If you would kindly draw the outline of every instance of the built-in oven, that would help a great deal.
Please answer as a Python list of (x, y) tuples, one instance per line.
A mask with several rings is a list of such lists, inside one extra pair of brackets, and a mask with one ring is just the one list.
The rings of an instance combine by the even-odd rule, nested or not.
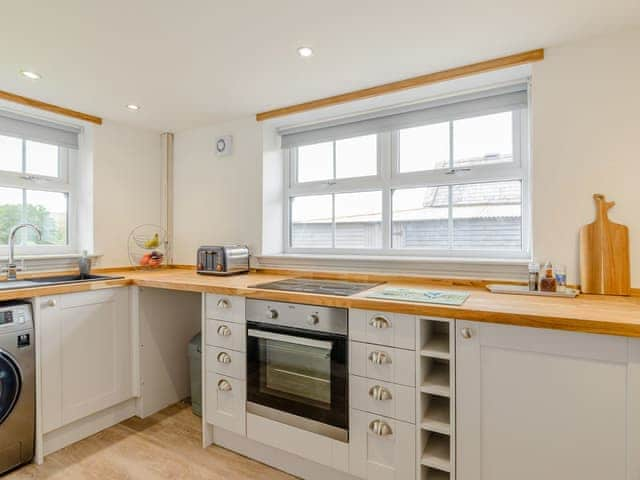
[(247, 411), (251, 413), (330, 437), (344, 442), (348, 441), (348, 313), (347, 309), (249, 299), (246, 303), (247, 333)]

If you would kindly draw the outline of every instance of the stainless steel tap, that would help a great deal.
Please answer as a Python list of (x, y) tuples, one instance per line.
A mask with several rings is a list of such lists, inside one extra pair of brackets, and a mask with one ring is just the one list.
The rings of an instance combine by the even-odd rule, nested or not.
[(9, 251), (8, 264), (6, 270), (7, 275), (6, 280), (16, 280), (16, 271), (22, 270), (15, 264), (14, 248), (15, 240), (15, 236), (18, 231), (23, 228), (29, 227), (33, 229), (37, 232), (39, 240), (42, 238), (42, 233), (41, 229), (37, 226), (33, 224), (29, 223), (25, 223), (13, 227), (10, 232), (8, 241), (9, 247)]

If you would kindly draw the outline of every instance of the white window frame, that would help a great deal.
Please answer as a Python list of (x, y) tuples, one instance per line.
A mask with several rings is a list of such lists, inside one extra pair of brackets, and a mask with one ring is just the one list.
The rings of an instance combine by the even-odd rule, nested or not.
[[(21, 255), (53, 255), (74, 253), (78, 252), (77, 241), (78, 236), (77, 213), (77, 176), (73, 167), (77, 162), (77, 150), (58, 146), (59, 177), (54, 177), (11, 171), (0, 170), (0, 187), (15, 188), (26, 190), (34, 190), (67, 193), (67, 243), (63, 245), (15, 245), (15, 253)], [(26, 139), (19, 137), (22, 141), (22, 167), (25, 171), (26, 153)], [(8, 245), (0, 245), (0, 256), (8, 256)]]
[[(377, 133), (378, 174), (373, 176), (301, 183), (297, 182), (297, 147), (284, 149), (284, 213), (283, 224), (284, 254), (293, 254), (438, 258), (527, 259), (531, 257), (531, 212), (530, 189), (530, 130), (530, 108), (511, 109), (513, 126), (513, 162), (474, 166), (452, 172), (450, 168), (406, 173), (399, 173), (399, 130)], [(401, 188), (444, 186), (477, 183), (486, 183), (510, 180), (521, 181), (522, 193), (522, 249), (517, 251), (468, 250), (423, 248), (419, 249), (392, 248), (392, 237), (391, 199), (393, 190)], [(382, 248), (377, 249), (367, 248), (303, 248), (291, 246), (291, 199), (298, 196), (361, 192), (382, 190)], [(486, 115), (499, 112), (488, 110), (483, 111), (471, 110), (466, 115), (442, 121)], [(453, 231), (449, 214), (450, 221), (449, 232)], [(333, 241), (335, 242), (335, 219)]]

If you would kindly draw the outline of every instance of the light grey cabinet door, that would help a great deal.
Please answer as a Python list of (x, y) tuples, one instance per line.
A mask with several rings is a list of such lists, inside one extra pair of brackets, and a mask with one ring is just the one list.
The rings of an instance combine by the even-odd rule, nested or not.
[(131, 322), (129, 311), (129, 288), (116, 288), (46, 297), (42, 297), (40, 310), (42, 330), (41, 342), (42, 360), (43, 431), (50, 431), (126, 400), (133, 397)]
[(544, 479), (617, 480), (638, 480), (640, 474), (640, 341), (635, 339), (462, 321), (456, 321), (457, 441), (457, 480), (537, 480)]

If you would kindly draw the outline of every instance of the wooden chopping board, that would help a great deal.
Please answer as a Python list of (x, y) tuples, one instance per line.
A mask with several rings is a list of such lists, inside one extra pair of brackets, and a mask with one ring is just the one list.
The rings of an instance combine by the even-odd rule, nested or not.
[(580, 231), (580, 265), (581, 289), (583, 293), (617, 295), (629, 295), (630, 289), (629, 235), (627, 226), (611, 222), (608, 217), (608, 211), (614, 206), (616, 202), (607, 202), (603, 194), (593, 194), (596, 207), (596, 219), (593, 223), (583, 226)]

